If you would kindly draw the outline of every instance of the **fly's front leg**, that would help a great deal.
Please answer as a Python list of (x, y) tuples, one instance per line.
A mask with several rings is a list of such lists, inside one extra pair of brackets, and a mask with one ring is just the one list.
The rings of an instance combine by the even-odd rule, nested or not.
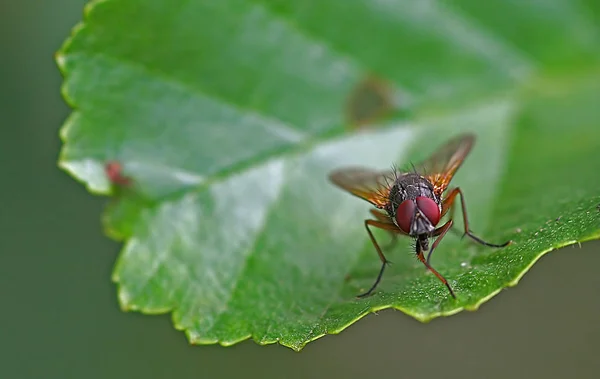
[(380, 221), (368, 219), (364, 221), (365, 227), (374, 246), (382, 263), (381, 268), (375, 281), (369, 290), (364, 293), (357, 296), (358, 297), (365, 297), (371, 294), (375, 289), (379, 283), (382, 277), (386, 265), (390, 263), (386, 258), (382, 251), (373, 234), (369, 226), (371, 226), (397, 233), (404, 233), (394, 225), (396, 224), (390, 223), (388, 219), (387, 222)]
[[(377, 220), (383, 222), (387, 224), (391, 224), (395, 225), (388, 215), (388, 214), (371, 208), (370, 212)], [(396, 230), (388, 230), (391, 237), (391, 241), (387, 245), (383, 247), (383, 250), (387, 250), (392, 247), (394, 246), (397, 241), (398, 231)]]
[[(427, 269), (435, 275), (448, 289), (452, 297), (456, 299), (455, 293), (450, 285), (444, 276), (443, 276), (428, 263), (424, 256), (422, 247), (417, 240), (416, 250), (417, 258), (425, 265)], [(436, 242), (440, 239), (441, 238), (437, 238)], [(448, 229), (446, 227), (446, 232)], [(451, 223), (451, 221), (448, 222)], [(433, 251), (433, 246), (432, 249)]]
[(450, 219), (442, 226), (438, 228), (433, 232), (433, 236), (438, 236), (438, 237), (432, 245), (430, 249), (429, 250), (426, 261), (428, 265), (430, 263), (430, 259), (433, 252), (445, 235), (451, 228), (453, 224), (453, 220), (451, 219)]

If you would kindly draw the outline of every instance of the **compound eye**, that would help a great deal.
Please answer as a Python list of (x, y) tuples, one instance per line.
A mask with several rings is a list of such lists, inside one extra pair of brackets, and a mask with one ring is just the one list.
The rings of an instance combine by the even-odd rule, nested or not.
[(433, 226), (437, 225), (440, 219), (440, 212), (438, 206), (433, 199), (424, 196), (416, 197), (416, 202), (419, 209), (423, 214), (429, 220)]
[(396, 218), (397, 224), (404, 233), (410, 234), (410, 229), (413, 217), (415, 213), (416, 205), (413, 200), (405, 200), (398, 206), (396, 214)]

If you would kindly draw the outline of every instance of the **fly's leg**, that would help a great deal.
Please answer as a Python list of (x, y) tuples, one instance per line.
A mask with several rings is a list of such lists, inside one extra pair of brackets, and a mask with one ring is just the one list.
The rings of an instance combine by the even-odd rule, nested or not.
[(397, 233), (402, 233), (394, 224), (387, 222), (380, 221), (367, 219), (364, 222), (365, 227), (374, 246), (382, 263), (381, 268), (375, 281), (368, 291), (364, 293), (356, 296), (360, 298), (365, 297), (371, 294), (375, 289), (379, 283), (381, 279), (385, 269), (386, 265), (390, 263), (386, 258), (382, 251), (373, 234), (369, 227), (371, 226)]
[[(452, 297), (456, 299), (454, 292), (447, 280), (428, 263), (424, 256), (422, 247), (419, 241), (417, 241), (416, 248), (416, 253), (418, 258), (427, 268), (430, 271), (447, 287)], [(441, 239), (440, 237), (436, 242)], [(449, 229), (447, 227), (446, 231)], [(433, 246), (432, 249), (433, 251)]]
[[(370, 213), (378, 220), (382, 222), (391, 224), (392, 222), (388, 215), (387, 214), (371, 208)], [(394, 246), (397, 242), (398, 231), (396, 230), (391, 231), (390, 229), (389, 233), (391, 237), (391, 241), (385, 246), (383, 248), (384, 251)], [(392, 263), (389, 260), (388, 263)]]
[(438, 228), (433, 232), (433, 236), (439, 236), (432, 245), (430, 249), (429, 250), (426, 261), (428, 265), (429, 264), (431, 256), (434, 250), (438, 245), (448, 231), (449, 230), (450, 230), (453, 225), (453, 221), (454, 220), (450, 219), (442, 226)]
[(443, 202), (442, 207), (442, 211), (441, 216), (443, 217), (450, 208), (453, 208), (453, 204), (456, 196), (460, 194), (462, 212), (463, 216), (464, 228), (464, 235), (466, 235), (475, 241), (483, 245), (491, 247), (504, 247), (508, 245), (513, 242), (510, 240), (505, 242), (501, 244), (494, 244), (487, 242), (476, 236), (470, 231), (469, 226), (464, 196), (458, 187), (452, 190)]

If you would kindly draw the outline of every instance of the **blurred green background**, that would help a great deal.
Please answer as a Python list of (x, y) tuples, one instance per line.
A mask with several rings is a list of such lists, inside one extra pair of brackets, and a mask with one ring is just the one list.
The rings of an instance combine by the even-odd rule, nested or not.
[(364, 377), (418, 377), (505, 378), (509, 377), (594, 378), (600, 371), (600, 311), (599, 242), (569, 247), (543, 257), (516, 287), (503, 292), (476, 312), (465, 312), (424, 325), (394, 310), (368, 316), (338, 336), (327, 336), (307, 346), (300, 354), (276, 345), (261, 347), (250, 340), (228, 348), (217, 346), (189, 346), (183, 333), (173, 329), (169, 316), (149, 316), (120, 312), (110, 274), (120, 246), (103, 236), (99, 219), (106, 199), (90, 196), (82, 186), (55, 167), (60, 146), (58, 130), (70, 111), (60, 97), (61, 78), (52, 56), (81, 17), (84, 0), (18, 1), (0, 2), (0, 41), (1, 45), (0, 88), (2, 200), (0, 246), (0, 281), (3, 301), (0, 316), (0, 378), (207, 378), (244, 376), (249, 378)]

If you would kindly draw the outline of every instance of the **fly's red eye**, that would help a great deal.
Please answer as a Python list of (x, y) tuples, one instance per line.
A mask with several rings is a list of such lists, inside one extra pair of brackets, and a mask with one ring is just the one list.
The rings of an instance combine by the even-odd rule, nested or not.
[(437, 225), (440, 219), (440, 213), (439, 208), (435, 201), (427, 197), (421, 196), (416, 198), (416, 202), (419, 209), (431, 223), (433, 226)]
[(396, 219), (397, 223), (401, 230), (408, 234), (410, 230), (412, 219), (414, 215), (416, 206), (413, 200), (404, 200), (398, 207), (396, 214)]

